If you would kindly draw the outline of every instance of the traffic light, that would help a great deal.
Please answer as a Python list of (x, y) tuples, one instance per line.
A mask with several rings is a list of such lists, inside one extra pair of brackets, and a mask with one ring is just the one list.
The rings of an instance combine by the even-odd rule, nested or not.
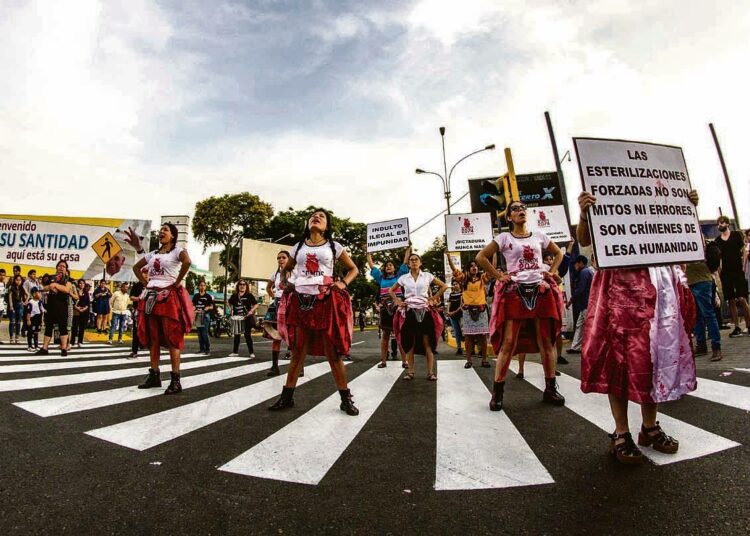
[(508, 176), (504, 175), (494, 180), (486, 180), (482, 182), (482, 188), (480, 196), (480, 200), (482, 204), (496, 211), (498, 220), (505, 217), (505, 213), (510, 199), (509, 190), (507, 182)]

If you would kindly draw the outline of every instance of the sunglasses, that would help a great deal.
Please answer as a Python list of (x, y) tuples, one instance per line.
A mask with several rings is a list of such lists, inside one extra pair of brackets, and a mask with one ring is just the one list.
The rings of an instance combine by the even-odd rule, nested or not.
[(526, 205), (514, 205), (510, 207), (510, 212), (513, 212), (526, 211), (527, 209)]

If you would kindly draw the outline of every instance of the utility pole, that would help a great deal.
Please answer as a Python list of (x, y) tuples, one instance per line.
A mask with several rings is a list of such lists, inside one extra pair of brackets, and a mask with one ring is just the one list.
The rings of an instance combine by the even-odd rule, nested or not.
[(562, 169), (555, 137), (549, 112), (545, 111), (544, 113), (549, 134), (555, 163), (556, 167), (563, 205), (568, 222), (570, 225), (570, 217), (565, 182)]
[(715, 146), (717, 151), (724, 176), (726, 185), (729, 195), (731, 205), (734, 216), (735, 224), (739, 230), (741, 228), (739, 219), (739, 215), (736, 206), (732, 188), (721, 148), (714, 127), (713, 123), (709, 123), (709, 127), (712, 135)]

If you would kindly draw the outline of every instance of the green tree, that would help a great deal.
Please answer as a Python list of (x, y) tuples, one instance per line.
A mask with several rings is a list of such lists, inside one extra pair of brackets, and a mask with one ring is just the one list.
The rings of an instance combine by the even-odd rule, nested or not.
[(230, 265), (234, 273), (238, 272), (236, 257), (232, 251), (239, 248), (241, 238), (265, 238), (273, 212), (272, 205), (263, 201), (257, 196), (246, 192), (238, 194), (226, 194), (222, 196), (214, 196), (196, 203), (195, 212), (192, 222), (192, 228), (193, 236), (199, 241), (203, 243), (204, 251), (209, 246), (219, 245), (224, 247), (225, 273), (223, 290), (225, 295)]
[(207, 284), (207, 290), (211, 290), (211, 285), (207, 283), (204, 275), (199, 275), (191, 271), (185, 276), (185, 282), (186, 288), (189, 294), (193, 294), (198, 291), (198, 286), (200, 282), (206, 282)]
[(422, 268), (428, 271), (445, 282), (444, 262), (446, 247), (445, 238), (441, 236), (434, 239), (432, 244), (425, 252), (420, 254), (422, 263)]

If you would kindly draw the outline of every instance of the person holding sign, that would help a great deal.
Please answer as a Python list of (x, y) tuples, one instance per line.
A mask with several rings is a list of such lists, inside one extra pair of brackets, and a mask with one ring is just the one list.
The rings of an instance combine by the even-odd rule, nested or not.
[[(164, 394), (175, 394), (182, 391), (180, 379), (180, 355), (183, 348), (185, 335), (191, 331), (194, 317), (194, 308), (186, 289), (181, 284), (191, 265), (191, 260), (186, 250), (177, 246), (178, 230), (174, 224), (164, 223), (158, 234), (160, 246), (158, 250), (149, 253), (135, 264), (133, 272), (146, 289), (145, 294), (138, 302), (138, 337), (141, 344), (150, 349), (150, 363), (149, 374), (139, 388), (144, 389), (162, 386), (159, 367), (160, 355), (160, 346), (168, 348), (171, 364), (171, 381)], [(140, 271), (144, 266), (148, 266), (148, 280)]]
[[(302, 239), (294, 249), (281, 275), (282, 284), (285, 289), (278, 312), (278, 324), (280, 332), (293, 350), (292, 358), (280, 398), (268, 409), (272, 411), (283, 410), (294, 406), (293, 394), (307, 354), (326, 356), (341, 398), (340, 409), (350, 416), (357, 416), (360, 412), (353, 403), (347, 380), (347, 372), (341, 357), (349, 354), (353, 330), (353, 316), (350, 296), (346, 289), (360, 272), (341, 244), (333, 240), (332, 217), (326, 209), (314, 209), (307, 220)], [(346, 271), (344, 278), (334, 282), (333, 274), (337, 260)], [(289, 271), (293, 271), (294, 282), (290, 285), (287, 278)]]
[(479, 267), (476, 262), (472, 261), (464, 272), (456, 268), (450, 255), (446, 254), (453, 276), (453, 280), (462, 286), (462, 295), (461, 302), (463, 323), (461, 333), (465, 340), (466, 356), (465, 369), (472, 369), (473, 359), (472, 355), (475, 343), (478, 347), (482, 358), (481, 367), (490, 368), (487, 358), (487, 337), (489, 333), (489, 317), (485, 289), (485, 285), (491, 280), (491, 276), (486, 272), (480, 274)]
[[(393, 326), (399, 346), (407, 353), (408, 371), (403, 380), (414, 380), (414, 353), (424, 354), (426, 358), (427, 380), (436, 382), (437, 378), (433, 371), (434, 353), (443, 330), (442, 316), (436, 308), (440, 305), (441, 297), (447, 289), (447, 285), (430, 273), (421, 271), (421, 257), (414, 252), (408, 258), (409, 272), (401, 276), (389, 290), (390, 297), (400, 310), (396, 312)], [(430, 289), (433, 284), (439, 287), (437, 293), (431, 294)], [(403, 288), (404, 300), (397, 296), (397, 292)]]
[[(657, 420), (657, 403), (675, 400), (696, 389), (696, 371), (689, 333), (695, 323), (695, 303), (683, 273), (677, 266), (650, 267), (601, 269), (596, 272), (592, 282), (585, 326), (581, 360), (581, 390), (586, 393), (593, 392), (607, 394), (615, 424), (615, 431), (610, 435), (610, 451), (621, 463), (643, 463), (645, 458), (638, 445), (650, 447), (660, 452), (670, 454), (678, 452), (679, 442), (665, 433)], [(578, 198), (581, 213), (577, 233), (578, 242), (584, 247), (591, 244), (588, 211), (596, 202), (596, 197), (584, 191)], [(629, 431), (628, 414), (629, 401), (641, 404), (642, 421), (637, 446)], [(690, 201), (697, 206), (698, 196), (693, 189), (689, 194)]]
[[(396, 311), (396, 306), (389, 293), (390, 288), (397, 283), (398, 279), (409, 271), (406, 263), (411, 253), (411, 245), (405, 251), (403, 262), (397, 271), (393, 261), (387, 261), (383, 266), (382, 270), (375, 266), (371, 254), (367, 254), (367, 262), (370, 268), (370, 274), (379, 286), (378, 302), (380, 306), (380, 317), (379, 326), (382, 332), (380, 341), (381, 351), (381, 362), (377, 368), (383, 368), (387, 367), (388, 346), (393, 326), (394, 315)], [(407, 367), (406, 355), (403, 349), (399, 347), (402, 360), (402, 366)], [(403, 292), (399, 290), (398, 297), (403, 299)]]
[[(527, 227), (526, 205), (519, 201), (513, 201), (508, 208), (507, 215), (512, 231), (501, 233), (477, 254), (476, 261), (487, 272), (499, 280), (495, 288), (490, 325), (490, 336), (497, 358), (492, 398), (489, 404), (491, 411), (498, 411), (502, 409), (506, 375), (513, 353), (541, 353), (546, 383), (542, 401), (558, 406), (564, 405), (565, 399), (558, 391), (555, 375), (557, 358), (554, 345), (560, 333), (562, 324), (563, 298), (558, 286), (559, 277), (557, 270), (563, 258), (563, 252), (542, 232), (528, 232)], [(497, 252), (503, 254), (508, 272), (504, 274), (497, 270), (490, 261)], [(555, 256), (548, 272), (543, 262), (543, 251), (549, 251)]]

